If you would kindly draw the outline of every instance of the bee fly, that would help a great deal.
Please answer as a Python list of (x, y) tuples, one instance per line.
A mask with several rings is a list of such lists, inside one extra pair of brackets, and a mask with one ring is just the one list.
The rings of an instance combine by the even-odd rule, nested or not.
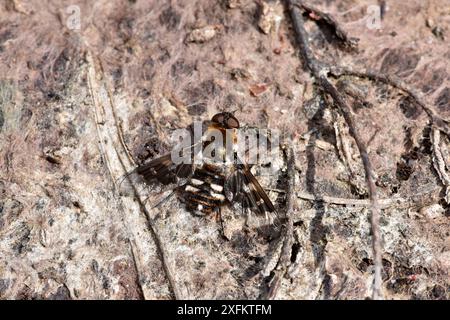
[[(165, 185), (176, 184), (174, 192), (190, 212), (196, 215), (204, 216), (213, 213), (220, 213), (221, 206), (232, 205), (237, 202), (242, 206), (242, 210), (248, 209), (258, 215), (276, 214), (276, 209), (266, 193), (250, 170), (250, 166), (244, 162), (229, 161), (225, 156), (219, 161), (212, 161), (211, 156), (204, 156), (200, 164), (194, 160), (187, 163), (176, 163), (173, 158), (173, 152), (160, 157), (140, 166), (136, 170), (148, 185), (156, 181)], [(202, 122), (202, 136), (185, 149), (191, 151), (197, 146), (208, 147), (212, 142), (205, 139), (211, 131), (219, 132), (222, 136), (224, 147), (231, 138), (234, 151), (234, 145), (237, 141), (236, 133), (240, 126), (239, 122), (233, 114), (228, 112), (222, 112), (214, 115), (210, 121)], [(225, 148), (216, 148), (212, 153), (213, 157), (225, 150)], [(192, 137), (194, 129), (192, 125), (187, 130)], [(232, 131), (231, 135), (225, 133)]]

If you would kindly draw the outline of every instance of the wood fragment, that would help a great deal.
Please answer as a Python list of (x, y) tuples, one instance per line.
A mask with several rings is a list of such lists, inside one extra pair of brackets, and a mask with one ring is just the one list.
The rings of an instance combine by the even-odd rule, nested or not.
[(445, 189), (445, 195), (444, 199), (448, 205), (450, 202), (450, 178), (447, 171), (446, 167), (447, 167), (441, 150), (440, 141), (440, 130), (436, 128), (433, 128), (430, 133), (430, 137), (432, 144), (432, 155), (433, 165)]
[(257, 97), (261, 95), (266, 92), (269, 88), (270, 85), (266, 83), (262, 83), (258, 84), (250, 85), (249, 90), (252, 96)]
[(258, 25), (263, 33), (268, 34), (271, 32), (277, 33), (281, 22), (283, 17), (282, 12), (283, 8), (278, 1), (269, 4), (261, 0), (260, 5), (260, 9), (261, 13), (259, 18)]
[(200, 28), (194, 29), (188, 36), (187, 41), (190, 42), (201, 43), (206, 42), (210, 40), (216, 36), (217, 32), (220, 28), (220, 26), (214, 25), (210, 25)]

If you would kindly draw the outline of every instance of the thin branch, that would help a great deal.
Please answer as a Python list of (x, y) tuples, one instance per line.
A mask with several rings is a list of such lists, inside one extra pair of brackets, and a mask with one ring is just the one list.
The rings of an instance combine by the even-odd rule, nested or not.
[(138, 289), (138, 295), (139, 293), (141, 299), (147, 300), (147, 297), (145, 296), (145, 292), (142, 286), (141, 279), (140, 262), (138, 263), (137, 257), (135, 251), (135, 245), (133, 240), (129, 239), (128, 239), (130, 247), (133, 264), (133, 266), (135, 270), (137, 275), (137, 280), (136, 278)]
[(445, 199), (446, 203), (450, 203), (450, 179), (445, 168), (445, 162), (442, 155), (439, 144), (440, 136), (440, 131), (450, 137), (449, 122), (438, 115), (435, 110), (429, 107), (425, 102), (422, 94), (411, 88), (403, 81), (399, 77), (383, 74), (373, 70), (356, 70), (340, 67), (330, 67), (330, 74), (335, 77), (348, 76), (353, 76), (361, 78), (365, 78), (370, 80), (384, 83), (398, 89), (411, 98), (415, 104), (422, 108), (429, 118), (432, 128), (430, 138), (433, 148), (432, 147), (433, 165), (441, 181), (445, 188)]
[[(131, 180), (131, 179), (127, 174), (126, 178), (128, 182), (132, 187), (134, 193), (141, 210), (144, 214), (146, 219), (147, 225), (158, 252), (165, 275), (168, 281), (173, 295), (175, 300), (180, 300), (183, 296), (180, 290), (177, 285), (171, 269), (168, 265), (167, 251), (157, 231), (150, 214), (147, 209), (145, 203), (141, 198), (138, 190), (135, 184)], [(114, 147), (120, 162), (125, 171), (125, 166), (121, 157), (114, 145)]]
[(339, 23), (329, 14), (324, 12), (313, 6), (306, 4), (299, 0), (298, 5), (302, 7), (306, 12), (310, 13), (310, 18), (314, 20), (323, 20), (326, 24), (332, 28), (336, 36), (341, 42), (345, 48), (357, 51), (358, 49), (358, 43), (359, 39), (355, 38), (349, 37), (346, 31), (340, 27)]
[[(94, 107), (94, 114), (99, 142), (100, 153), (105, 160), (109, 172), (112, 179), (114, 190), (118, 190), (115, 177), (111, 165), (110, 160), (115, 159), (119, 162), (122, 172), (127, 172), (127, 165), (133, 164), (133, 159), (130, 159), (126, 149), (126, 145), (121, 144), (122, 150), (117, 150), (116, 145), (111, 142), (112, 149), (103, 143), (103, 135), (99, 124), (104, 122), (104, 119), (100, 119), (101, 114), (99, 110), (102, 110), (104, 116), (106, 114), (104, 105), (98, 101), (98, 93), (99, 89), (96, 80), (96, 66), (98, 66), (97, 60), (90, 54), (88, 56), (89, 67), (88, 74), (88, 84)], [(180, 290), (176, 284), (171, 269), (168, 264), (167, 258), (168, 254), (163, 244), (151, 217), (143, 202), (135, 185), (131, 181), (129, 175), (125, 175), (130, 183), (136, 196), (140, 210), (144, 213), (150, 234), (155, 244), (156, 250), (166, 277), (169, 283), (168, 287), (175, 299), (181, 299), (182, 295)], [(115, 114), (113, 101), (111, 99), (110, 104), (114, 120), (112, 125), (116, 127), (115, 130), (120, 130)], [(120, 143), (125, 143), (119, 132), (118, 137)], [(121, 210), (125, 210), (122, 200), (119, 203)], [(114, 140), (111, 132), (106, 133), (111, 140)], [(122, 156), (125, 148), (126, 157)], [(107, 148), (110, 152), (111, 159), (108, 155)], [(107, 84), (105, 90), (109, 91)], [(125, 163), (128, 158), (129, 164)], [(129, 228), (127, 225), (127, 230), (129, 233)], [(116, 157), (113, 156), (114, 152)]]
[[(133, 166), (137, 164), (132, 156), (130, 151), (125, 141), (123, 132), (122, 123), (122, 119), (119, 119), (117, 115), (115, 103), (111, 90), (110, 91), (108, 87), (107, 90), (108, 96), (110, 103), (112, 112), (114, 120), (115, 125), (117, 129), (117, 135), (123, 149), (126, 154), (128, 159)], [(99, 58), (99, 63), (101, 70), (103, 74), (106, 74), (105, 71), (104, 65), (102, 59)]]
[(355, 165), (352, 156), (351, 139), (345, 129), (345, 124), (339, 113), (334, 116), (334, 125), (336, 141), (336, 146), (340, 157), (350, 174), (349, 182), (359, 193), (363, 194), (366, 192), (362, 186), (363, 183), (360, 181), (357, 170), (355, 169)]
[(380, 219), (380, 211), (378, 201), (377, 190), (372, 172), (372, 166), (365, 146), (355, 126), (353, 116), (349, 106), (336, 88), (330, 81), (327, 76), (330, 71), (329, 67), (316, 59), (312, 52), (309, 44), (308, 35), (304, 27), (304, 21), (302, 13), (292, 0), (286, 0), (287, 6), (291, 17), (295, 32), (296, 40), (298, 42), (304, 63), (308, 68), (316, 79), (317, 83), (322, 89), (326, 93), (331, 96), (335, 104), (343, 116), (349, 128), (349, 132), (354, 139), (358, 148), (362, 160), (371, 203), (371, 218), (372, 244), (374, 259), (375, 272), (372, 299), (380, 299), (382, 296), (381, 291), (382, 277), (381, 279), (382, 257), (382, 250), (379, 221)]
[(295, 155), (291, 147), (289, 150), (287, 166), (287, 174), (289, 178), (286, 194), (287, 203), (286, 206), (286, 219), (284, 227), (284, 239), (279, 260), (274, 272), (276, 272), (270, 284), (266, 299), (274, 299), (276, 296), (281, 284), (281, 280), (286, 273), (290, 264), (290, 260), (292, 248), (293, 230), (293, 222), (294, 200), (295, 194), (294, 190), (295, 178)]
[(449, 124), (448, 121), (439, 116), (432, 108), (428, 107), (423, 98), (422, 94), (411, 88), (403, 81), (399, 78), (392, 75), (388, 75), (372, 70), (356, 70), (340, 67), (330, 67), (329, 71), (331, 75), (335, 77), (348, 76), (354, 76), (384, 83), (402, 91), (413, 99), (415, 103), (425, 111), (433, 125), (441, 131), (450, 136)]
[[(381, 209), (386, 209), (395, 206), (395, 208), (407, 208), (414, 207), (416, 202), (420, 203), (420, 206), (426, 206), (436, 202), (429, 194), (439, 191), (440, 187), (436, 187), (414, 195), (413, 197), (407, 198), (395, 197), (384, 199), (378, 199), (379, 207)], [(311, 201), (320, 201), (328, 204), (361, 207), (370, 207), (371, 203), (370, 199), (362, 199), (342, 198), (324, 195), (315, 195), (311, 193), (300, 191), (296, 191), (295, 196), (300, 199)], [(272, 188), (266, 188), (266, 190), (278, 193), (285, 193), (284, 190)]]

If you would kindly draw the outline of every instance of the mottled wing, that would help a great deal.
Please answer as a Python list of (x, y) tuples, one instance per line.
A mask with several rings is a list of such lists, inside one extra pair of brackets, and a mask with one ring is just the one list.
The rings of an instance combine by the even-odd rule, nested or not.
[(171, 154), (167, 154), (140, 166), (135, 171), (142, 176), (147, 184), (157, 181), (161, 183), (166, 185), (170, 184), (177, 183), (178, 179), (185, 178), (189, 177), (192, 173), (193, 169), (193, 164), (174, 164), (171, 158)]
[(223, 187), (225, 178), (220, 167), (215, 166), (211, 164), (203, 164), (202, 166), (198, 166), (194, 171), (192, 177), (182, 186), (178, 188), (180, 199), (185, 202), (188, 210), (197, 215), (205, 215), (217, 210), (226, 200)]
[(225, 183), (225, 194), (228, 200), (232, 203), (237, 202), (242, 204), (243, 208), (247, 208), (259, 215), (266, 215), (269, 213), (276, 213), (276, 210), (274, 206), (266, 193), (252, 173), (247, 165), (243, 164), (244, 165), (237, 165), (227, 179)]
[[(176, 164), (172, 161), (171, 154), (167, 154), (142, 165), (136, 168), (136, 172), (142, 176), (147, 184), (157, 181), (165, 185), (177, 183), (179, 179), (191, 177), (194, 169), (193, 158), (194, 147), (201, 142), (201, 140), (195, 141), (193, 124), (187, 128), (187, 134), (190, 134), (193, 141), (192, 145), (184, 149), (185, 151), (189, 151), (191, 155), (191, 163), (185, 164)], [(202, 133), (206, 131), (211, 122), (207, 121), (203, 123)]]

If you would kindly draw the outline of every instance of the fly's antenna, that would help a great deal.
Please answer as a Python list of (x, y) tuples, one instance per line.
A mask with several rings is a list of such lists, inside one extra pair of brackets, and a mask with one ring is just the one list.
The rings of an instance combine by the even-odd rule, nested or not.
[(237, 108), (229, 112), (233, 115), (234, 117), (235, 115), (235, 113), (241, 110), (238, 109), (240, 108)]
[(118, 192), (120, 193), (122, 183), (127, 179), (129, 179), (129, 178), (132, 174), (136, 172), (136, 168), (126, 173), (122, 176), (117, 178), (114, 182), (114, 185), (117, 185)]
[(167, 201), (176, 193), (176, 189), (175, 189), (171, 191), (172, 192), (157, 203), (157, 204), (152, 207), (152, 209), (156, 208), (160, 206)]

